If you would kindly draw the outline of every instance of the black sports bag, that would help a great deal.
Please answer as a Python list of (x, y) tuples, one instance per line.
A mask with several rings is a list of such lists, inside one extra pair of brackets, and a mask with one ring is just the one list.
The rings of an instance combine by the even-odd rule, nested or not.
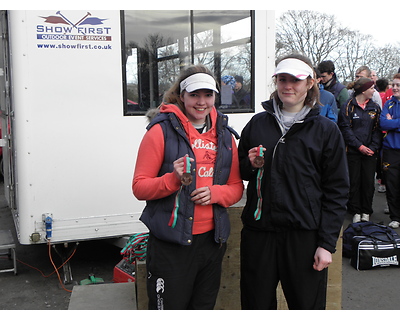
[(399, 266), (400, 260), (400, 237), (392, 228), (371, 222), (359, 222), (350, 224), (343, 233), (343, 256), (351, 258), (351, 265), (358, 270), (364, 270), (376, 267)]

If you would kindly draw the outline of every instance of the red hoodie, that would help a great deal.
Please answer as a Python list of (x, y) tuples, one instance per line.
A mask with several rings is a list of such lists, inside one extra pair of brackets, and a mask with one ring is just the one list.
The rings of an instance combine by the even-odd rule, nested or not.
[[(217, 114), (215, 106), (210, 113), (212, 125), (208, 131), (201, 134), (195, 129), (191, 123), (179, 108), (174, 105), (162, 105), (160, 111), (168, 113), (172, 112), (176, 114), (183, 126), (191, 145), (196, 158), (196, 188), (208, 186), (211, 192), (211, 204), (206, 206), (200, 205), (195, 205), (193, 229), (193, 234), (199, 234), (207, 232), (214, 229), (213, 212), (212, 204), (216, 203), (224, 207), (228, 207), (234, 204), (240, 200), (242, 196), (244, 187), (240, 175), (236, 142), (232, 136), (232, 163), (230, 176), (226, 185), (213, 185), (213, 171), (217, 150), (217, 139), (215, 126)], [(167, 173), (160, 177), (156, 177), (164, 160), (164, 136), (160, 125), (156, 124), (151, 129), (146, 132), (140, 145), (133, 180), (132, 189), (135, 196), (140, 200), (154, 200), (166, 197), (177, 191), (181, 187), (181, 182), (176, 176), (174, 172)]]

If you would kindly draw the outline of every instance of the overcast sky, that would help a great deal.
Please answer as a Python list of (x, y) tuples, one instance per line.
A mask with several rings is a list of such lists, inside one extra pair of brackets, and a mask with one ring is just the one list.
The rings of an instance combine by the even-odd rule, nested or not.
[(347, 27), (352, 30), (358, 30), (364, 34), (371, 34), (376, 41), (377, 45), (383, 46), (387, 43), (397, 45), (400, 40), (400, 32), (396, 31), (400, 28), (400, 23), (396, 21), (400, 15), (399, 12), (400, 5), (398, 1), (378, 1), (330, 0), (241, 0), (221, 0), (217, 1), (213, 0), (204, 0), (196, 2), (192, 1), (167, 1), (163, 0), (141, 1), (129, 0), (109, 1), (87, 0), (74, 0), (55, 2), (52, 0), (37, 0), (33, 1), (25, 0), (2, 0), (2, 7), (5, 9), (82, 9), (86, 10), (93, 9), (135, 9), (148, 10), (156, 9), (183, 10), (192, 9), (211, 10), (223, 9), (227, 10), (244, 9), (253, 9), (276, 10), (277, 16), (287, 10), (312, 10), (335, 15), (335, 16), (342, 26)]
[[(339, 23), (344, 27), (347, 27), (352, 30), (357, 30), (364, 34), (371, 34), (376, 41), (377, 45), (382, 46), (388, 43), (395, 45), (400, 41), (400, 32), (395, 31), (400, 27), (399, 23), (394, 21), (399, 19), (398, 7), (396, 10), (390, 10), (389, 6), (385, 3), (384, 8), (371, 5), (366, 5), (362, 8), (350, 10), (343, 10), (343, 6), (342, 8), (321, 9), (315, 10), (321, 12), (334, 15)], [(374, 3), (379, 3), (379, 1), (375, 1)]]
[(357, 30), (364, 34), (371, 34), (375, 40), (377, 45), (383, 46), (387, 43), (394, 45), (400, 44), (400, 33), (395, 30), (400, 28), (398, 20), (400, 16), (399, 10), (400, 6), (399, 1), (375, 1), (371, 2), (367, 1), (341, 0), (325, 0), (321, 1), (315, 0), (310, 1), (290, 0), (276, 1), (274, 7), (268, 8), (266, 4), (265, 9), (275, 9), (278, 17), (283, 12), (287, 10), (311, 10), (334, 15), (339, 23), (343, 26), (355, 31)]

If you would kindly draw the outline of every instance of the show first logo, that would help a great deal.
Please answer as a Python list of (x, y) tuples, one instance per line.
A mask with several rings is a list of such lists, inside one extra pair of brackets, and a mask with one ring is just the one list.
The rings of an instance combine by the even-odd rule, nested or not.
[(109, 20), (92, 16), (90, 12), (88, 12), (75, 23), (60, 11), (56, 11), (56, 16), (39, 17), (43, 19), (45, 24), (38, 24), (36, 29), (37, 33), (37, 39), (46, 40), (63, 40), (110, 41), (112, 40), (111, 34), (111, 27), (104, 26), (103, 21)]

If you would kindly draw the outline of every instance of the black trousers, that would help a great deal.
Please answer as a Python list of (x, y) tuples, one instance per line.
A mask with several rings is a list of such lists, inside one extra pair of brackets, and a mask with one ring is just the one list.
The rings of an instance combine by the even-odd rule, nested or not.
[(372, 215), (373, 211), (372, 206), (375, 188), (375, 174), (376, 170), (377, 156), (367, 156), (360, 154), (348, 154), (347, 156), (350, 184), (348, 207), (348, 212), (353, 215), (357, 213), (359, 214), (364, 213)]
[(174, 310), (213, 310), (216, 301), (220, 285), (222, 260), (226, 250), (226, 244), (220, 245), (214, 241), (214, 230), (200, 235), (195, 235), (191, 245), (185, 246), (172, 243), (160, 240), (150, 233), (148, 241), (146, 259), (147, 277), (147, 290), (149, 301), (149, 310), (159, 309)]
[(400, 150), (394, 149), (384, 149), (382, 159), (382, 172), (385, 177), (386, 187), (386, 196), (391, 220), (400, 222)]
[(326, 308), (327, 269), (318, 272), (313, 269), (314, 255), (317, 248), (317, 231), (293, 230), (282, 232), (272, 232), (256, 231), (243, 228), (241, 242), (241, 296), (242, 310), (277, 310), (277, 300), (276, 291), (279, 280), (280, 281), (289, 309), (305, 310), (320, 309)]
[(381, 183), (382, 185), (386, 185), (385, 180), (385, 178), (382, 171), (382, 150), (380, 150), (377, 154), (376, 174), (376, 179), (381, 179)]

